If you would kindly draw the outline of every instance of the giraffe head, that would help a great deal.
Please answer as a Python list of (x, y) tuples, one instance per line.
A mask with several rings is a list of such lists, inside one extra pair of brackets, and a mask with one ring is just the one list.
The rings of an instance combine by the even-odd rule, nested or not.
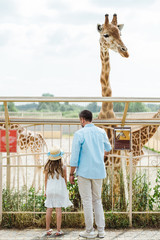
[(119, 52), (121, 56), (125, 57), (129, 57), (129, 55), (126, 47), (122, 41), (120, 35), (121, 37), (121, 31), (123, 27), (123, 24), (117, 24), (117, 15), (115, 14), (114, 13), (112, 21), (113, 22), (109, 23), (109, 16), (107, 13), (105, 16), (105, 23), (101, 25), (99, 24), (97, 25), (97, 29), (100, 34), (100, 44), (103, 51), (107, 51), (108, 48), (114, 50), (115, 52)]

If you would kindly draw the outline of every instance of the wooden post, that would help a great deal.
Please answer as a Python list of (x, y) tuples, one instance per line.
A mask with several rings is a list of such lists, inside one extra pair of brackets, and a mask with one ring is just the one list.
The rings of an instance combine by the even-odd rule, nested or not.
[(130, 175), (129, 190), (130, 194), (129, 195), (129, 200), (130, 198), (129, 203), (129, 226), (132, 227), (132, 176), (133, 166), (132, 157), (132, 153), (131, 151), (130, 156), (129, 168), (130, 170)]
[(7, 188), (11, 189), (10, 188), (10, 159), (9, 144), (9, 124), (10, 124), (8, 112), (7, 102), (4, 102), (5, 114), (5, 123), (6, 127), (5, 125), (6, 131), (6, 143), (7, 159)]
[(125, 122), (127, 114), (129, 103), (130, 102), (126, 102), (125, 105), (125, 107), (122, 120), (122, 124), (120, 125), (124, 126), (125, 124)]
[(123, 179), (124, 187), (125, 201), (127, 208), (127, 212), (128, 210), (129, 196), (128, 189), (127, 176), (126, 161), (128, 159), (124, 158), (125, 154), (125, 150), (121, 150), (121, 157), (122, 155), (121, 162), (122, 169)]

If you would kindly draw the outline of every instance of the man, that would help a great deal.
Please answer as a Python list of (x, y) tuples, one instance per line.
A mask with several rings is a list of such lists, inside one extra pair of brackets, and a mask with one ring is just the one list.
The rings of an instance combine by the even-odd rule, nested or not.
[(70, 175), (70, 182), (74, 185), (74, 172), (76, 168), (76, 174), (78, 177), (78, 182), (79, 190), (83, 205), (85, 221), (86, 231), (80, 233), (80, 237), (91, 238), (95, 238), (97, 235), (94, 231), (93, 226), (93, 208), (94, 210), (95, 218), (95, 222), (97, 226), (98, 231), (98, 236), (103, 239), (105, 235), (104, 229), (105, 225), (104, 215), (101, 198), (102, 180), (106, 177), (106, 173), (104, 161), (104, 151), (108, 152), (112, 149), (105, 131), (102, 129), (95, 126), (92, 122), (92, 113), (87, 110), (83, 110), (79, 115), (80, 121), (82, 128), (75, 133), (72, 145), (72, 152), (70, 164), (71, 168)]

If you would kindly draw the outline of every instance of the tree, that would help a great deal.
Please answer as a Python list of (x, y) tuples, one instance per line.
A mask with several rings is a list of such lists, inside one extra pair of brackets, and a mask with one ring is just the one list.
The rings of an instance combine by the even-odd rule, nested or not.
[(123, 112), (124, 110), (125, 103), (121, 102), (114, 102), (113, 107), (114, 112)]
[(129, 104), (128, 111), (129, 112), (146, 112), (148, 110), (145, 104), (140, 102), (134, 102), (136, 103), (132, 102)]
[(89, 104), (86, 106), (86, 109), (92, 112), (99, 112), (101, 107), (96, 104), (98, 103), (94, 102)]
[[(13, 102), (9, 102), (7, 105), (8, 107), (8, 111), (11, 112), (18, 112), (18, 110)], [(2, 111), (6, 110), (4, 109), (4, 105), (1, 106), (1, 111)]]
[[(43, 112), (47, 111), (56, 112), (60, 111), (60, 103), (56, 102), (40, 102), (37, 107), (37, 111), (43, 111)], [(47, 93), (42, 94), (43, 97), (54, 97), (54, 95)]]

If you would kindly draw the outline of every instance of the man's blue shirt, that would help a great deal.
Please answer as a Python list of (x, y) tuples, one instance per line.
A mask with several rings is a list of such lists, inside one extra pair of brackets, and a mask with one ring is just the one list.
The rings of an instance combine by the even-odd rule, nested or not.
[(76, 174), (79, 176), (90, 179), (102, 179), (106, 177), (106, 173), (104, 161), (104, 150), (108, 152), (111, 150), (111, 146), (108, 139), (106, 132), (102, 129), (98, 127), (91, 123), (92, 124), (86, 124), (85, 127), (77, 131), (74, 135), (74, 137), (72, 145), (72, 151), (70, 163), (70, 166), (77, 167)]

